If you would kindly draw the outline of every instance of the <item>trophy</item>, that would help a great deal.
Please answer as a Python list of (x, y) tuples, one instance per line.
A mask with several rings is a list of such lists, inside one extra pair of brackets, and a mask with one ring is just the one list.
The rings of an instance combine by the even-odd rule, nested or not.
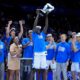
[(47, 3), (43, 8), (41, 11), (44, 13), (50, 12), (49, 13), (53, 11), (54, 10), (54, 6), (53, 6), (49, 3)]
[[(42, 10), (41, 8), (41, 12), (43, 12), (39, 15), (44, 16), (42, 15), (44, 14), (52, 12), (55, 8), (54, 9), (54, 5), (53, 7), (50, 3), (47, 3), (43, 8)], [(43, 13), (43, 14), (42, 14), (42, 13)]]

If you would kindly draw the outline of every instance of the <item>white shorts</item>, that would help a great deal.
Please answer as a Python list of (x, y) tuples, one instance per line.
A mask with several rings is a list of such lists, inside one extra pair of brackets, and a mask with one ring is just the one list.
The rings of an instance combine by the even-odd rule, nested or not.
[(52, 63), (52, 60), (47, 60), (47, 69), (49, 69), (49, 65), (52, 70), (56, 70), (56, 62)]
[(38, 69), (46, 69), (47, 65), (46, 59), (46, 55), (43, 51), (43, 53), (35, 53), (34, 56), (33, 64), (33, 68)]
[(80, 63), (76, 63), (74, 61), (71, 66), (71, 71), (73, 71), (80, 72)]

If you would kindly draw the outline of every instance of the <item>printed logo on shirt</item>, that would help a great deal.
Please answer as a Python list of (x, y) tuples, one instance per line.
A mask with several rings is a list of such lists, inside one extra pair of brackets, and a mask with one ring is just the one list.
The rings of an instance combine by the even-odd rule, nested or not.
[(80, 46), (76, 45), (76, 48), (79, 49), (80, 49)]
[(42, 35), (38, 35), (38, 38), (43, 39), (43, 36)]
[(30, 42), (29, 46), (33, 46), (33, 42)]
[(50, 49), (53, 49), (54, 46), (52, 45), (51, 44)]
[(3, 45), (0, 45), (0, 49), (3, 49)]
[(58, 51), (64, 52), (65, 50), (65, 48), (60, 46), (59, 45)]
[(54, 45), (51, 45), (49, 49), (55, 49), (53, 48), (57, 46)]

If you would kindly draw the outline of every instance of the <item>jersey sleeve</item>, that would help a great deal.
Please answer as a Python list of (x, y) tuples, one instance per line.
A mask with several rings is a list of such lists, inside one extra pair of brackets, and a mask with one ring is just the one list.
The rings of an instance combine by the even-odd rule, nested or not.
[(22, 40), (22, 45), (24, 45), (29, 42), (28, 38)]
[(41, 33), (44, 38), (46, 38), (46, 34), (42, 31)]

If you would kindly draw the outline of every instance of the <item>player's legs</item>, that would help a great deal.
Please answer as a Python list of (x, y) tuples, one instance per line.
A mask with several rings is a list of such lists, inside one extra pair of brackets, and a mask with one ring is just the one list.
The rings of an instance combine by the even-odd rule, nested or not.
[(53, 74), (52, 77), (53, 75), (53, 80), (56, 80), (56, 62), (52, 63), (52, 60), (50, 66)]
[(62, 72), (64, 80), (67, 80), (67, 67), (66, 63), (61, 63), (61, 68), (62, 66), (61, 70), (62, 68)]
[(33, 68), (38, 69), (40, 69), (40, 55), (35, 55), (34, 58), (33, 64)]
[(41, 60), (40, 58), (41, 62), (41, 66), (40, 64), (42, 73), (43, 77), (43, 80), (47, 80), (47, 70), (46, 72), (47, 64), (46, 55), (41, 55)]
[(57, 63), (56, 68), (56, 76), (57, 80), (61, 80), (61, 68), (60, 63)]
[(73, 80), (76, 80), (76, 74), (78, 70), (78, 66), (80, 66), (78, 64), (73, 62), (71, 66), (71, 68), (72, 76)]

